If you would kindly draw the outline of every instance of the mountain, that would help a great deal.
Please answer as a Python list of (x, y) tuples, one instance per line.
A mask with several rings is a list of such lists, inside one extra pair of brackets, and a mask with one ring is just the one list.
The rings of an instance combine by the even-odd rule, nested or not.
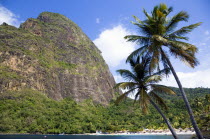
[(110, 72), (108, 67), (101, 55), (100, 51), (94, 44), (82, 31), (76, 24), (66, 17), (57, 13), (44, 12), (39, 15), (37, 19), (30, 18), (20, 25), (20, 28), (16, 28), (5, 23), (3, 23), (0, 27), (0, 93), (3, 93), (7, 91), (19, 91), (25, 89), (30, 89), (39, 91), (56, 100), (60, 100), (67, 97), (70, 97), (77, 101), (81, 101), (88, 98), (92, 98), (94, 102), (106, 105), (114, 96), (114, 92), (113, 87), (115, 84), (114, 78)]

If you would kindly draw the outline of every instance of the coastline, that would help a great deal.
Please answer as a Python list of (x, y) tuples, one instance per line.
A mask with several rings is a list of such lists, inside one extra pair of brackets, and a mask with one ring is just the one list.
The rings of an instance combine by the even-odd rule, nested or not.
[[(173, 135), (169, 132), (164, 132), (160, 133), (110, 133), (106, 134), (100, 133), (101, 134), (96, 133), (92, 133), (78, 134), (73, 134), (76, 135), (100, 135), (98, 136), (103, 135), (101, 136), (107, 135), (118, 136), (119, 134), (119, 136), (123, 135), (127, 136), (125, 135), (133, 135), (131, 136), (138, 135)], [(195, 135), (195, 132), (176, 132), (178, 136), (179, 135)]]
[[(87, 133), (84, 135), (171, 135), (173, 134), (169, 131), (171, 130), (165, 129), (167, 130), (159, 130), (149, 129), (145, 129), (142, 131), (133, 132), (125, 131), (117, 131), (112, 133), (106, 132), (102, 132), (97, 130), (96, 133)], [(194, 135), (196, 134), (194, 130), (190, 129), (183, 129), (179, 128), (181, 129), (175, 129), (176, 134), (179, 135)]]
[[(93, 135), (98, 136), (102, 135), (103, 136), (108, 136), (106, 135), (111, 136), (109, 135), (114, 136), (119, 136), (126, 135), (124, 136), (128, 135), (132, 136), (137, 135), (172, 135), (171, 132), (167, 131), (163, 131), (159, 132), (161, 131), (157, 132), (159, 131), (145, 132), (145, 131), (143, 132), (139, 132), (135, 133), (131, 132), (119, 133), (92, 133), (76, 134), (41, 134), (37, 133), (39, 134), (22, 133), (0, 133), (0, 135)], [(195, 135), (195, 132), (193, 131), (176, 131), (177, 135)]]

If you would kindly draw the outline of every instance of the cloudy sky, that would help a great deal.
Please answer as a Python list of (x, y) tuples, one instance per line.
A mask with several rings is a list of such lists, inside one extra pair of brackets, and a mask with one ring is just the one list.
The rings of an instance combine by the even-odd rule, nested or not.
[[(197, 53), (197, 57), (200, 63), (196, 68), (192, 69), (183, 64), (178, 60), (171, 57), (172, 62), (184, 87), (210, 87), (210, 20), (209, 16), (210, 10), (210, 0), (135, 0), (58, 0), (6, 0), (0, 0), (0, 24), (4, 22), (17, 27), (28, 18), (35, 18), (42, 12), (46, 11), (59, 13), (65, 15), (81, 27), (82, 29), (97, 46), (102, 51), (102, 55), (106, 61), (117, 82), (122, 81), (122, 78), (114, 72), (118, 69), (127, 68), (129, 67), (125, 64), (126, 57), (134, 50), (139, 47), (133, 43), (126, 42), (123, 38), (126, 35), (135, 34), (139, 33), (136, 27), (129, 22), (133, 21), (132, 14), (143, 20), (145, 18), (142, 11), (144, 7), (149, 13), (154, 6), (160, 3), (165, 3), (169, 6), (173, 6), (174, 10), (171, 15), (183, 10), (188, 12), (190, 16), (189, 22), (180, 24), (180, 26), (183, 26), (199, 22), (203, 22), (204, 23), (187, 36), (190, 38), (189, 42), (195, 45), (199, 48), (199, 52)], [(163, 84), (171, 86), (177, 86), (172, 75), (168, 79), (164, 79)]]

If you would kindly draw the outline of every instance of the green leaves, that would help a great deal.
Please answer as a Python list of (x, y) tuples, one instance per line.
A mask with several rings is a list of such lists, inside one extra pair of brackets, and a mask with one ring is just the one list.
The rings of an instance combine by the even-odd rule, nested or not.
[(127, 57), (126, 62), (126, 63), (133, 59), (134, 58), (139, 57), (137, 56), (141, 56), (147, 51), (149, 50), (147, 48), (150, 46), (146, 45), (144, 46), (143, 46), (134, 51)]
[(128, 89), (129, 90), (134, 88), (139, 84), (132, 82), (123, 82), (116, 84), (114, 88), (120, 88), (124, 90)]
[(174, 16), (169, 20), (167, 26), (166, 24), (166, 28), (167, 32), (169, 32), (173, 30), (174, 30), (174, 29), (180, 21), (188, 21), (189, 16), (187, 12), (183, 11), (180, 12)]
[[(114, 102), (117, 104), (124, 99), (131, 93), (135, 93), (135, 98), (134, 103), (138, 101), (143, 113), (148, 113), (149, 104), (151, 99), (154, 98), (160, 106), (166, 108), (165, 104), (161, 97), (156, 94), (160, 93), (164, 93), (173, 94), (175, 93), (170, 89), (165, 86), (154, 84), (160, 82), (162, 78), (162, 76), (169, 73), (169, 69), (167, 68), (154, 73), (153, 71), (149, 72), (151, 64), (151, 63), (153, 59), (149, 55), (145, 55), (141, 57), (140, 56), (132, 58), (128, 61), (131, 67), (131, 71), (123, 69), (117, 71), (127, 82), (123, 82), (119, 83), (114, 87), (116, 88), (120, 88), (126, 90), (126, 92), (119, 96), (117, 100)], [(150, 91), (150, 92), (147, 91), (151, 90)], [(142, 50), (137, 50), (140, 51)]]
[(144, 82), (146, 83), (144, 84), (153, 83), (157, 83), (161, 81), (162, 80), (160, 75), (150, 75), (152, 76), (145, 77)]
[(194, 68), (198, 64), (198, 60), (196, 59), (195, 54), (197, 50), (196, 46), (182, 41), (180, 40), (188, 40), (187, 34), (194, 30), (196, 28), (201, 25), (201, 22), (183, 27), (177, 30), (175, 30), (178, 24), (183, 21), (188, 21), (189, 17), (188, 13), (184, 11), (181, 11), (172, 17), (167, 16), (172, 12), (173, 8), (171, 7), (168, 8), (166, 4), (161, 4), (154, 7), (150, 15), (144, 8), (143, 12), (147, 18), (144, 20), (140, 20), (137, 16), (133, 16), (136, 22), (133, 22), (133, 24), (138, 26), (138, 30), (140, 35), (129, 35), (125, 36), (126, 41), (136, 42), (140, 47), (129, 55), (126, 61), (127, 63), (131, 59), (138, 56), (149, 55), (151, 56), (150, 67), (150, 72), (157, 70), (160, 70), (160, 63), (162, 63), (164, 67), (168, 67), (167, 66), (166, 60), (164, 60), (162, 49), (165, 49), (162, 47), (168, 47), (170, 52), (175, 58), (179, 58), (181, 61)]
[[(127, 99), (118, 105), (117, 106), (112, 103), (107, 106), (96, 104), (90, 100), (88, 100), (79, 103), (70, 98), (65, 98), (64, 100), (56, 101), (49, 98), (40, 92), (30, 90), (26, 90), (22, 92), (7, 92), (0, 94), (0, 133), (38, 133), (55, 134), (64, 133), (68, 134), (85, 133), (95, 133), (95, 130), (101, 130), (105, 132), (109, 131), (110, 132), (120, 131), (124, 130), (135, 131), (143, 130), (143, 128), (164, 129), (166, 128), (160, 116), (152, 106), (146, 102), (145, 106), (148, 104), (148, 109), (151, 112), (145, 115), (139, 107), (140, 102), (138, 97), (136, 105), (133, 105), (133, 99)], [(150, 97), (159, 105), (161, 105), (165, 110), (164, 102), (168, 105), (168, 110), (166, 114), (176, 128), (187, 128), (191, 127), (190, 124), (189, 119), (184, 108), (184, 103), (180, 99), (180, 97), (163, 94), (155, 91), (154, 94), (144, 92), (144, 98)], [(206, 88), (184, 88), (192, 105), (193, 110), (195, 113), (200, 127), (205, 130), (209, 128), (208, 123), (209, 119), (210, 97), (210, 89)], [(178, 88), (170, 88), (176, 91), (179, 95)], [(199, 100), (198, 106), (195, 97)], [(163, 100), (167, 98), (167, 102)], [(135, 95), (139, 96), (139, 94)]]
[(130, 35), (123, 37), (128, 41), (132, 42), (136, 42), (143, 45), (148, 45), (150, 41), (150, 38), (142, 36), (134, 35)]
[(122, 69), (118, 70), (117, 69), (117, 73), (119, 73), (125, 80), (132, 81), (137, 81), (138, 80), (134, 74), (128, 70)]
[(163, 85), (151, 84), (150, 85), (152, 89), (154, 91), (152, 92), (165, 93), (172, 95), (175, 95), (176, 94), (173, 90), (168, 87)]
[(166, 110), (169, 108), (167, 106), (163, 99), (159, 96), (153, 91), (152, 91), (148, 93), (150, 94), (150, 96), (154, 99), (156, 103), (160, 105), (160, 106)]
[(194, 29), (201, 25), (201, 22), (194, 24), (180, 28), (179, 30), (173, 32), (168, 35), (167, 35), (169, 39), (173, 39), (175, 37), (182, 37), (188, 33), (189, 33)]
[(171, 49), (169, 49), (170, 53), (176, 57), (177, 58), (178, 58), (186, 64), (193, 68), (199, 64), (198, 60), (196, 59), (195, 54), (197, 51), (197, 47), (195, 47), (195, 46), (184, 42), (176, 41), (171, 41), (169, 46), (167, 46)]

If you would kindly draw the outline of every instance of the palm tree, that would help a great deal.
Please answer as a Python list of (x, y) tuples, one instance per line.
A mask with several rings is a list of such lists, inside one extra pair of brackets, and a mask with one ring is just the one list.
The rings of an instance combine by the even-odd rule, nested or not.
[(136, 35), (131, 35), (125, 36), (126, 41), (137, 42), (141, 47), (133, 52), (128, 56), (127, 61), (134, 57), (139, 56), (146, 54), (151, 56), (150, 68), (149, 71), (151, 72), (155, 70), (160, 70), (160, 64), (161, 62), (164, 68), (169, 67), (172, 73), (175, 78), (178, 85), (186, 106), (188, 112), (190, 117), (191, 122), (198, 138), (203, 139), (203, 137), (200, 131), (194, 118), (193, 113), (185, 93), (181, 83), (170, 61), (168, 53), (176, 58), (178, 58), (182, 61), (189, 65), (190, 67), (194, 68), (199, 63), (195, 57), (195, 53), (197, 52), (197, 47), (181, 40), (188, 40), (186, 35), (202, 23), (198, 23), (183, 27), (177, 30), (175, 30), (179, 22), (184, 21), (188, 21), (189, 16), (186, 12), (182, 11), (170, 18), (167, 16), (172, 12), (173, 8), (172, 7), (168, 8), (164, 3), (159, 5), (154, 7), (154, 8), (150, 16), (145, 10), (143, 11), (146, 17), (146, 20), (142, 21), (134, 15), (136, 22), (131, 22), (137, 26), (142, 36)]
[(169, 73), (169, 69), (164, 69), (157, 72), (153, 74), (150, 74), (149, 69), (149, 63), (151, 62), (151, 58), (148, 58), (150, 57), (140, 59), (140, 57), (136, 58), (138, 59), (132, 59), (129, 61), (131, 68), (132, 72), (128, 70), (122, 69), (116, 71), (125, 79), (129, 82), (123, 82), (116, 84), (115, 88), (119, 88), (127, 90), (124, 94), (117, 98), (116, 103), (118, 103), (123, 99), (127, 97), (130, 93), (136, 93), (135, 95), (135, 99), (134, 103), (138, 100), (141, 108), (142, 108), (143, 113), (147, 113), (148, 111), (148, 104), (151, 103), (159, 113), (160, 113), (167, 125), (175, 139), (177, 139), (177, 136), (174, 130), (167, 119), (158, 106), (153, 100), (154, 99), (158, 104), (166, 109), (167, 109), (167, 107), (164, 102), (162, 98), (158, 95), (158, 93), (162, 93), (175, 94), (171, 89), (163, 85), (161, 85), (155, 84), (161, 81), (162, 76), (166, 73), (168, 74)]

